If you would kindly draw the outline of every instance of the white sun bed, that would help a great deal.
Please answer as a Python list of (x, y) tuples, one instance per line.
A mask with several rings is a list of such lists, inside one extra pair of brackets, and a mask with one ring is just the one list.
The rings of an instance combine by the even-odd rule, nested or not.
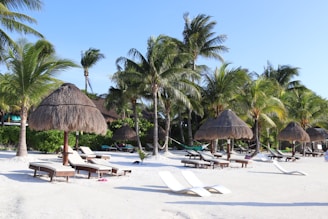
[(214, 185), (208, 186), (203, 184), (192, 171), (185, 171), (185, 170), (181, 172), (183, 176), (190, 185), (194, 187), (202, 187), (210, 191), (214, 191), (223, 194), (231, 193), (231, 190), (230, 190), (222, 185), (216, 184), (218, 185)]
[(69, 177), (75, 175), (75, 169), (69, 166), (65, 166), (60, 163), (48, 162), (30, 162), (29, 164), (29, 168), (34, 170), (34, 177), (36, 177), (38, 171), (48, 173), (48, 174), (50, 178), (50, 183), (53, 179), (53, 177), (66, 177), (66, 181), (68, 182)]
[(205, 189), (201, 187), (185, 187), (173, 176), (171, 172), (167, 171), (160, 171), (158, 174), (162, 180), (170, 190), (176, 193), (183, 193), (185, 194), (192, 193), (202, 197), (206, 197), (211, 195), (211, 193)]
[(273, 162), (274, 166), (278, 169), (283, 173), (286, 174), (291, 174), (289, 175), (296, 174), (302, 175), (306, 175), (308, 174), (302, 171), (294, 170), (296, 171), (288, 171), (286, 170), (281, 166), (280, 165), (275, 159)]

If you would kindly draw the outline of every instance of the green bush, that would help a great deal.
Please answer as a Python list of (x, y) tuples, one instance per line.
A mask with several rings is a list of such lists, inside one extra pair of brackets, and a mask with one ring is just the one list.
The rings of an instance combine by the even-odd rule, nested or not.
[[(27, 135), (27, 142), (30, 148), (46, 153), (51, 153), (56, 152), (60, 150), (60, 146), (64, 144), (64, 132), (62, 131), (54, 130), (51, 130), (47, 131), (29, 131)], [(73, 134), (69, 134), (69, 145), (74, 146), (75, 141), (75, 137)]]
[(108, 130), (105, 136), (93, 134), (88, 133), (84, 133), (79, 135), (79, 146), (87, 146), (89, 147), (93, 150), (101, 150), (101, 145), (110, 145), (113, 143), (111, 137), (112, 139), (112, 131), (110, 130)]
[(19, 136), (20, 128), (19, 126), (1, 126), (0, 129), (0, 144), (5, 145), (17, 145), (19, 140)]

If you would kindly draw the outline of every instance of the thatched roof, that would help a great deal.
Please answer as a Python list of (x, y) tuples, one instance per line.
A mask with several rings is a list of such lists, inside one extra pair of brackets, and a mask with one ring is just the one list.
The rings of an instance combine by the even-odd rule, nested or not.
[(309, 136), (311, 141), (323, 141), (328, 138), (328, 134), (326, 130), (322, 128), (309, 128), (305, 130), (307, 131), (305, 132), (307, 132)]
[(207, 133), (208, 135), (208, 133), (207, 129), (209, 125), (214, 119), (215, 118), (210, 118), (206, 120), (199, 128), (196, 132), (194, 136), (194, 139), (199, 140), (207, 140), (208, 138)]
[(114, 109), (107, 110), (104, 105), (105, 101), (105, 99), (104, 98), (100, 98), (98, 99), (92, 99), (93, 102), (100, 111), (104, 117), (107, 123), (108, 122), (112, 122), (120, 118), (120, 117), (116, 112)]
[[(161, 140), (165, 140), (165, 130), (160, 126), (158, 126), (158, 139)], [(154, 127), (150, 128), (147, 132), (146, 138), (149, 140), (153, 140), (154, 134)]]
[(136, 140), (137, 135), (136, 134), (135, 130), (130, 127), (127, 125), (123, 125), (123, 126), (115, 131), (114, 132), (112, 139), (116, 141), (123, 141), (132, 140)]
[(280, 140), (289, 141), (310, 142), (310, 138), (308, 134), (298, 123), (294, 122), (290, 122), (278, 135), (278, 139)]
[(62, 130), (66, 132), (73, 131), (81, 131), (89, 133), (106, 134), (107, 130), (107, 124), (103, 116), (92, 101), (74, 85), (69, 83), (65, 83), (59, 88), (53, 92), (41, 102), (39, 106), (29, 115), (29, 128), (36, 130)]
[(225, 110), (215, 119), (210, 121), (207, 125), (206, 131), (207, 131), (207, 140), (222, 139), (250, 139), (254, 136), (252, 131), (246, 123), (242, 120), (231, 110)]

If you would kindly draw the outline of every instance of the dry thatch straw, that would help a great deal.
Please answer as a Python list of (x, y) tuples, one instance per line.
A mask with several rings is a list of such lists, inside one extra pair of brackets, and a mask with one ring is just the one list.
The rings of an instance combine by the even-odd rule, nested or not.
[(306, 131), (308, 134), (310, 138), (310, 140), (314, 142), (315, 141), (324, 141), (327, 137), (328, 139), (328, 134), (326, 130), (322, 128), (310, 128), (306, 129)]
[(67, 132), (74, 131), (81, 131), (89, 133), (106, 134), (107, 130), (107, 125), (103, 116), (90, 99), (74, 85), (69, 83), (65, 83), (43, 100), (39, 106), (29, 115), (29, 127), (34, 130), (62, 130)]
[(71, 131), (81, 131), (89, 133), (102, 134), (106, 134), (107, 130), (107, 124), (103, 116), (92, 101), (74, 85), (69, 83), (65, 83), (59, 88), (53, 92), (41, 102), (41, 104), (29, 115), (29, 127), (34, 130), (64, 130), (64, 140), (63, 163), (64, 165), (68, 165), (68, 133)]
[(308, 134), (298, 123), (294, 122), (290, 122), (278, 135), (278, 139), (280, 140), (289, 141), (310, 142), (310, 138)]
[(116, 130), (113, 135), (112, 139), (116, 141), (123, 141), (132, 140), (136, 140), (137, 135), (136, 134), (135, 130), (130, 127), (127, 125), (123, 125), (123, 126)]

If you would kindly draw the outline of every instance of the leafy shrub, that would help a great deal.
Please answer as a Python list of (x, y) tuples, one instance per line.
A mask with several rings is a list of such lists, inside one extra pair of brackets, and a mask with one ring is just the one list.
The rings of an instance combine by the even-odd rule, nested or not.
[(4, 145), (17, 145), (19, 140), (19, 136), (20, 128), (19, 126), (1, 126), (0, 129), (0, 143)]

